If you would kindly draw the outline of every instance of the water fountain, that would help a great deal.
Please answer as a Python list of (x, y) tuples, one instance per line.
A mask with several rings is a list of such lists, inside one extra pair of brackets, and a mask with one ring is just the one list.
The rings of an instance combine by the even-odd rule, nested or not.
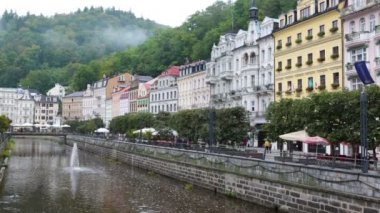
[(77, 143), (74, 143), (71, 155), (70, 162), (70, 167), (73, 168), (77, 168), (79, 167), (79, 163), (78, 152)]

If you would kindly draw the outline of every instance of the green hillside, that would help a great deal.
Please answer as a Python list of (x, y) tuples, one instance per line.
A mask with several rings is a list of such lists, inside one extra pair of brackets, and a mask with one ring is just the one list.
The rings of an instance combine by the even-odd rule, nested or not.
[[(221, 1), (217, 1), (204, 10), (193, 13), (181, 26), (174, 28), (165, 28), (152, 22), (136, 18), (132, 13), (117, 11), (110, 9), (93, 8), (67, 15), (59, 15), (49, 18), (41, 16), (31, 16), (19, 17), (13, 13), (4, 14), (1, 21), (0, 36), (0, 86), (14, 86), (18, 84), (20, 78), (22, 86), (38, 89), (44, 92), (56, 82), (71, 86), (72, 90), (81, 90), (85, 88), (87, 83), (91, 83), (105, 74), (109, 76), (121, 72), (129, 72), (146, 75), (156, 76), (170, 65), (180, 65), (186, 62), (209, 58), (212, 45), (218, 41), (220, 35), (229, 32), (236, 32), (240, 29), (246, 29), (249, 18), (249, 9), (252, 4), (252, 0), (237, 0), (233, 3)], [(259, 14), (261, 19), (266, 16), (277, 17), (282, 12), (295, 7), (297, 0), (257, 0), (257, 5), (260, 10)], [(125, 31), (130, 32), (123, 40), (118, 37)], [(148, 40), (140, 39), (151, 36)]]

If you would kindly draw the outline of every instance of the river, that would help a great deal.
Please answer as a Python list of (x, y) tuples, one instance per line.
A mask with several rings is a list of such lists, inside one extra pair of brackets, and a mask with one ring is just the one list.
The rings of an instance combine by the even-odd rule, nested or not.
[(57, 213), (80, 212), (99, 212), (152, 213), (158, 212), (171, 213), (192, 212), (196, 213), (207, 212), (219, 212), (234, 213), (245, 212), (270, 213), (275, 211), (254, 204), (231, 198), (197, 187), (192, 187), (183, 182), (179, 181), (121, 163), (103, 159), (80, 150), (78, 153), (79, 157), (80, 169), (73, 170), (69, 167), (70, 163), (71, 147), (51, 141), (35, 139), (17, 139), (15, 148), (12, 153), (6, 177), (0, 189), (0, 212)]

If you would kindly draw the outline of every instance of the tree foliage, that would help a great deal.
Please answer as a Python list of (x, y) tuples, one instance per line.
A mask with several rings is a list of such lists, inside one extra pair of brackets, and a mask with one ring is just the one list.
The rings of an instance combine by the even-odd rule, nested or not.
[(96, 129), (104, 127), (104, 124), (102, 120), (103, 119), (97, 118), (86, 121), (79, 121), (73, 120), (75, 121), (69, 121), (65, 123), (69, 125), (70, 125), (69, 131), (78, 133), (87, 134), (93, 134)]
[[(278, 135), (305, 129), (312, 137), (317, 135), (328, 139), (334, 146), (341, 142), (348, 142), (354, 145), (360, 144), (360, 93), (356, 91), (343, 91), (339, 92), (329, 93), (325, 92), (313, 95), (308, 98), (298, 100), (284, 99), (278, 102), (272, 103), (268, 108), (266, 115), (268, 123), (263, 127), (268, 133), (268, 137), (275, 141), (280, 140)], [(370, 149), (380, 145), (380, 88), (377, 86), (372, 86), (367, 88), (368, 100), (368, 138)]]
[(4, 115), (0, 115), (0, 133), (3, 133), (8, 130), (12, 121), (6, 116)]
[[(151, 21), (136, 17), (133, 13), (112, 9), (94, 8), (88, 8), (66, 15), (57, 15), (50, 17), (32, 15), (20, 16), (13, 12), (6, 11), (1, 18), (0, 23), (0, 85), (14, 87), (20, 83), (25, 87), (46, 91), (47, 87), (55, 83), (70, 85), (72, 90), (81, 90), (91, 83), (105, 75), (109, 76), (121, 72), (130, 72), (137, 74), (156, 76), (171, 65), (180, 65), (189, 60), (193, 61), (209, 58), (212, 45), (218, 42), (220, 35), (231, 32), (235, 33), (240, 29), (247, 29), (251, 4), (251, 0), (238, 0), (233, 3), (226, 3), (222, 1), (217, 1), (202, 11), (198, 11), (189, 17), (181, 26), (174, 28), (166, 28)], [(295, 7), (296, 0), (258, 0), (257, 5), (260, 10), (260, 20), (267, 16), (276, 18), (279, 14)]]

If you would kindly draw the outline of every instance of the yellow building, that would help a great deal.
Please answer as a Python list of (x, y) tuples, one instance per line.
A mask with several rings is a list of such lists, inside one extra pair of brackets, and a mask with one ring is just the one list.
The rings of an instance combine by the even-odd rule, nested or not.
[(279, 18), (279, 29), (274, 32), (275, 42), (275, 83), (276, 87), (275, 100), (279, 100), (282, 98), (290, 98), (305, 97), (313, 93), (324, 91), (333, 91), (342, 90), (344, 79), (343, 71), (342, 30), (342, 26), (340, 18), (340, 10), (343, 6), (343, 2), (338, 0), (298, 0), (297, 9), (281, 15)]

